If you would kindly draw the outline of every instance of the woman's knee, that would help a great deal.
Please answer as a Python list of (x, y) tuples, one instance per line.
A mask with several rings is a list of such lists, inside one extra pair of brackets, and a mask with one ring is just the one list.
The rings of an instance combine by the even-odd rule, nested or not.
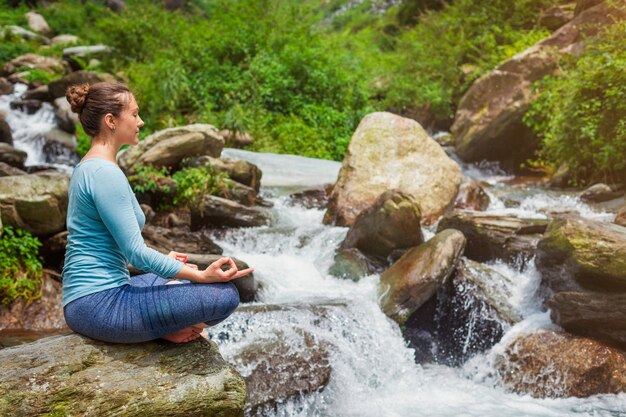
[(226, 301), (228, 311), (227, 315), (232, 314), (239, 305), (240, 299), (238, 291), (235, 285), (231, 281), (223, 284), (225, 287), (224, 292), (226, 293), (227, 303)]

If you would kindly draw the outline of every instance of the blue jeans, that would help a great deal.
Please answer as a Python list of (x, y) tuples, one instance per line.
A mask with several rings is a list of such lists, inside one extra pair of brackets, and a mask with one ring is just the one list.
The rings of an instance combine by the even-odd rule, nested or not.
[(131, 278), (130, 284), (84, 296), (67, 304), (64, 309), (65, 319), (68, 325), (73, 331), (98, 340), (116, 343), (133, 343), (153, 340), (199, 323), (214, 325), (226, 319), (236, 308), (239, 302), (239, 295), (235, 286), (231, 283), (200, 284), (182, 280), (183, 284), (165, 285), (169, 281), (154, 274), (143, 274)]

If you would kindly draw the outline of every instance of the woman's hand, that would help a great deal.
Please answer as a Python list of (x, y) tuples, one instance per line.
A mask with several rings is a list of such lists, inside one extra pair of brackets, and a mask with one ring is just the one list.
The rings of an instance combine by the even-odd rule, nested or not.
[(194, 264), (187, 263), (188, 257), (188, 255), (183, 253), (179, 253), (174, 251), (170, 251), (167, 256), (171, 258), (179, 261), (184, 263), (187, 266), (193, 269), (198, 269), (198, 266)]
[[(205, 279), (210, 280), (206, 282), (226, 282), (246, 275), (254, 271), (250, 268), (239, 270), (238, 269), (233, 259), (229, 257), (222, 257), (217, 260), (208, 266), (204, 271), (200, 271)], [(228, 269), (223, 271), (222, 267), (224, 265), (228, 265)]]

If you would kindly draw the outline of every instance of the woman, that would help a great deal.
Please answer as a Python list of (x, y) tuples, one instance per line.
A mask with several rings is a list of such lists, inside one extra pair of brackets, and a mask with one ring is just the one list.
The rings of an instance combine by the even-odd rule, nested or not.
[[(227, 257), (221, 258), (204, 270), (199, 270), (196, 265), (186, 264), (187, 255), (173, 252), (166, 256), (146, 246), (141, 235), (145, 217), (125, 176), (116, 163), (116, 156), (121, 146), (138, 144), (138, 131), (144, 124), (138, 113), (139, 109), (131, 91), (122, 84), (98, 83), (92, 85), (72, 86), (67, 91), (66, 96), (74, 112), (78, 113), (81, 124), (92, 140), (90, 149), (75, 169), (70, 182), (67, 224), (69, 234), (63, 271), (63, 303), (66, 322), (72, 330), (95, 339), (119, 343), (130, 343), (162, 338), (175, 343), (189, 342), (201, 336), (203, 327), (216, 324), (230, 315), (238, 305), (239, 297), (235, 286), (228, 281), (249, 274), (253, 269), (238, 270), (233, 260)], [(137, 268), (151, 273), (130, 278), (127, 267), (129, 263)], [(224, 264), (228, 269), (222, 270)]]

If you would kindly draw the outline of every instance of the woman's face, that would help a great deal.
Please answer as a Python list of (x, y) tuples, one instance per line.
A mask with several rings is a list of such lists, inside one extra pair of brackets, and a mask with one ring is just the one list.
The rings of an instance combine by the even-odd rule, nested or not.
[(145, 124), (139, 115), (139, 109), (135, 98), (131, 95), (130, 101), (117, 119), (116, 131), (115, 136), (120, 142), (120, 145), (126, 144), (135, 145), (139, 143), (139, 129)]

